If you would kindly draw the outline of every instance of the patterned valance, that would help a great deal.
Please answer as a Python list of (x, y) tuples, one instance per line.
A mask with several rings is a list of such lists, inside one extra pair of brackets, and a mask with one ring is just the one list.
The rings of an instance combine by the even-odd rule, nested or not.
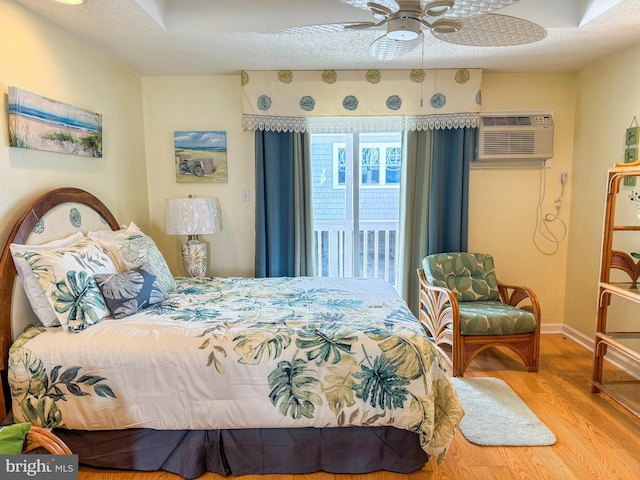
[(260, 130), (300, 132), (305, 131), (319, 132), (348, 131), (420, 130), (477, 126), (481, 102), (481, 85), (482, 71), (478, 69), (444, 69), (440, 70), (366, 70), (346, 71), (342, 70), (308, 71), (245, 71), (241, 72), (243, 115), (243, 128), (247, 130)]

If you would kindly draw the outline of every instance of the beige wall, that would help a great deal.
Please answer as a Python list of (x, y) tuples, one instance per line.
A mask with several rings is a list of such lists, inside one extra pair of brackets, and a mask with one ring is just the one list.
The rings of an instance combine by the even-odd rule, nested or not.
[[(625, 130), (632, 124), (634, 117), (640, 118), (640, 90), (637, 85), (640, 74), (640, 45), (610, 57), (583, 70), (578, 76), (578, 100), (576, 114), (575, 155), (573, 178), (573, 191), (571, 219), (572, 228), (569, 239), (565, 317), (565, 323), (592, 338), (594, 333), (604, 208), (604, 203), (607, 169), (617, 162), (623, 162)], [(632, 187), (622, 187), (618, 201), (619, 207), (635, 210), (636, 205), (627, 198)], [(630, 251), (639, 251), (640, 247), (636, 241), (636, 247)], [(637, 319), (637, 311), (632, 319)]]
[[(182, 273), (179, 250), (184, 237), (176, 238), (165, 235), (163, 231), (164, 202), (166, 198), (182, 196), (213, 196), (218, 200), (223, 216), (223, 225), (220, 234), (201, 237), (210, 247), (209, 275), (253, 275), (255, 234), (254, 225), (254, 135), (241, 130), (241, 93), (239, 77), (229, 77), (175, 77), (143, 79), (145, 130), (147, 153), (151, 223), (151, 233), (165, 255), (173, 273)], [(534, 288), (540, 297), (545, 323), (561, 323), (563, 319), (565, 270), (567, 247), (567, 239), (555, 245), (538, 238), (539, 247), (547, 253), (558, 249), (554, 255), (546, 255), (537, 250), (533, 241), (540, 187), (541, 170), (473, 170), (471, 176), (470, 249), (494, 253), (501, 280), (510, 283), (525, 284)], [(491, 110), (553, 110), (555, 122), (555, 154), (551, 168), (545, 169), (547, 192), (543, 205), (544, 213), (555, 212), (554, 203), (560, 192), (560, 170), (565, 169), (571, 174), (576, 78), (575, 74), (531, 75), (484, 74), (483, 79), (483, 108)], [(173, 150), (173, 134), (174, 130), (226, 130), (228, 144), (229, 184), (176, 184)], [(559, 217), (568, 225), (570, 182), (565, 189), (565, 199)], [(251, 203), (240, 202), (241, 188), (251, 188)], [(562, 234), (562, 226), (557, 222), (551, 228)]]
[[(91, 191), (109, 205), (122, 223), (133, 221), (149, 231), (161, 248), (175, 274), (182, 274), (178, 250), (184, 239), (163, 234), (164, 199), (181, 196), (214, 196), (222, 211), (222, 232), (202, 238), (210, 247), (209, 275), (253, 275), (254, 261), (254, 135), (241, 129), (239, 76), (140, 78), (11, 1), (0, 0), (0, 85), (5, 113), (7, 87), (14, 86), (104, 114), (104, 158), (94, 159), (8, 147), (6, 113), (0, 116), (3, 139), (0, 149), (0, 239), (5, 238), (20, 210), (37, 194), (59, 186), (76, 186)], [(555, 153), (551, 168), (530, 170), (472, 170), (469, 249), (493, 253), (501, 281), (528, 285), (536, 290), (543, 306), (543, 323), (565, 323), (588, 336), (593, 335), (601, 234), (604, 182), (607, 168), (622, 157), (624, 130), (639, 112), (640, 94), (635, 85), (640, 68), (640, 46), (603, 60), (577, 74), (483, 74), (483, 109), (488, 110), (553, 110), (555, 123)], [(173, 147), (174, 130), (226, 130), (230, 181), (224, 184), (179, 184), (175, 182)], [(570, 229), (569, 237), (557, 246), (539, 237), (533, 242), (543, 177), (545, 193), (541, 213), (555, 213), (554, 203), (560, 192), (559, 172), (565, 168), (570, 174), (559, 216)], [(250, 202), (241, 202), (241, 189), (250, 189)], [(560, 237), (563, 229), (556, 222), (549, 227)]]
[[(163, 253), (174, 275), (184, 275), (180, 255), (180, 246), (187, 238), (164, 235), (164, 207), (166, 198), (185, 197), (190, 194), (196, 197), (212, 197), (217, 200), (221, 213), (221, 230), (218, 234), (201, 236), (201, 240), (208, 245), (209, 259), (208, 275), (221, 276), (254, 276), (255, 219), (254, 174), (254, 134), (242, 130), (240, 76), (202, 77), (148, 77), (143, 79), (145, 130), (146, 139), (151, 227), (150, 233)], [(226, 131), (227, 144), (228, 183), (176, 183), (173, 136), (174, 130)], [(241, 189), (250, 189), (250, 202), (241, 202)]]
[[(572, 74), (494, 74), (484, 73), (482, 89), (483, 111), (515, 111), (548, 110), (554, 113), (554, 155), (549, 168), (472, 170), (470, 176), (469, 250), (490, 253), (494, 256), (498, 278), (505, 283), (530, 286), (540, 299), (543, 323), (551, 324), (563, 323), (563, 316), (568, 239), (555, 243), (544, 238), (538, 231), (547, 227), (559, 241), (563, 236), (565, 226), (569, 229), (569, 221), (572, 168), (576, 75)], [(548, 214), (556, 215), (555, 202), (561, 193), (560, 173), (566, 169), (570, 177), (564, 189), (564, 198), (557, 219), (542, 226), (538, 220)]]
[[(0, 88), (1, 96), (0, 127), (3, 135), (0, 145), (0, 243), (4, 241), (21, 211), (38, 195), (54, 188), (65, 186), (78, 187), (89, 191), (106, 203), (121, 222), (134, 221), (144, 228), (148, 226), (148, 208), (140, 78), (13, 2), (0, 0)], [(34, 150), (8, 147), (7, 108), (7, 93), (10, 85), (103, 115), (103, 158), (93, 158)]]

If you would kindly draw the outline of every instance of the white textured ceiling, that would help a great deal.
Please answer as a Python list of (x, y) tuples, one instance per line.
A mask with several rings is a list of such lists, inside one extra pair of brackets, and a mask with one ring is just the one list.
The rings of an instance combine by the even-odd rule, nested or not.
[(394, 69), (435, 68), (481, 68), (490, 71), (529, 72), (576, 71), (595, 60), (640, 42), (640, 0), (524, 0), (502, 9), (498, 13), (523, 18), (545, 27), (549, 35), (543, 40), (535, 43), (510, 47), (470, 47), (450, 44), (437, 39), (427, 31), (424, 40), (424, 57), (422, 47), (395, 61), (376, 61), (368, 53), (369, 46), (385, 30), (354, 30), (343, 32), (303, 34), (276, 34), (267, 32), (303, 25), (371, 21), (374, 17), (365, 10), (331, 0), (87, 0), (80, 6), (63, 5), (53, 0), (10, 0), (22, 5), (57, 25), (76, 37), (143, 76), (208, 75), (236, 74), (242, 70)]

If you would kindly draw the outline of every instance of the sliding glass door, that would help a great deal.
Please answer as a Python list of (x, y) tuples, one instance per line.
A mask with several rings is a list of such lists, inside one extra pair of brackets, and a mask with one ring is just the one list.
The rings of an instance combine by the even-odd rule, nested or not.
[(396, 286), (400, 186), (402, 154), (402, 132), (382, 133), (311, 134), (312, 184), (317, 273), (322, 276), (381, 278)]

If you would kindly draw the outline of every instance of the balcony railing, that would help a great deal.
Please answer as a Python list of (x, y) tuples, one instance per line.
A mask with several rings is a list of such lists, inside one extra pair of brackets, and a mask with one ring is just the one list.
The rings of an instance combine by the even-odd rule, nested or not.
[(360, 221), (356, 240), (354, 243), (355, 231), (347, 226), (343, 222), (315, 221), (314, 230), (316, 249), (315, 255), (318, 275), (323, 276), (376, 278), (383, 279), (395, 287), (397, 283), (398, 259), (398, 220), (394, 221)]

